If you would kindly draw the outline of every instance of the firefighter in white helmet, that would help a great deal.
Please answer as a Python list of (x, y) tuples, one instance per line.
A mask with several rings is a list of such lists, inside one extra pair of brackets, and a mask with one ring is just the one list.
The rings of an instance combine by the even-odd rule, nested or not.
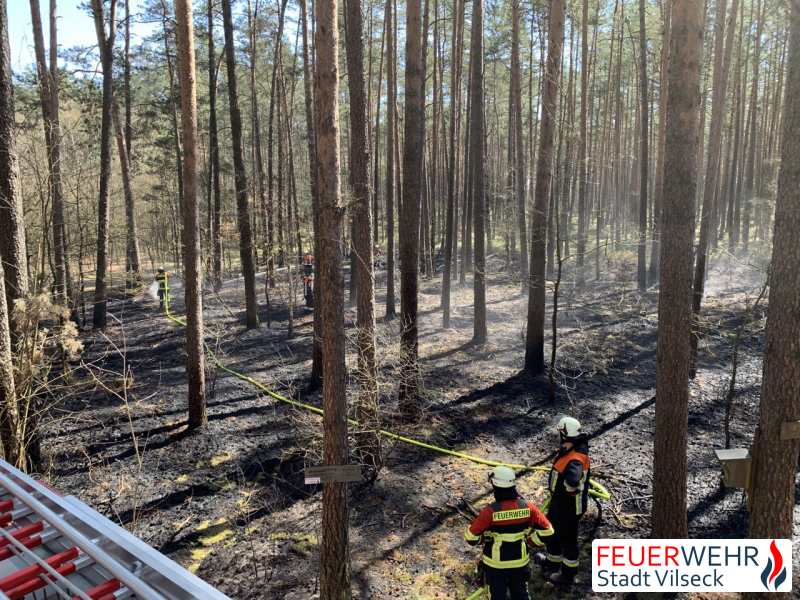
[(579, 522), (586, 509), (588, 494), (590, 471), (588, 436), (582, 432), (580, 424), (577, 419), (562, 415), (557, 422), (557, 431), (561, 445), (554, 458), (549, 478), (549, 492), (551, 499), (547, 515), (555, 530), (555, 534), (546, 539), (546, 554), (540, 553), (534, 556), (534, 562), (542, 566), (545, 579), (556, 585), (569, 585), (573, 583), (579, 564), (579, 547), (578, 542)]
[[(529, 600), (527, 586), (530, 576), (528, 546), (541, 546), (548, 537), (553, 535), (553, 528), (548, 520), (533, 503), (519, 497), (516, 488), (515, 472), (507, 466), (496, 466), (489, 475), (496, 502), (487, 505), (465, 531), (465, 540), (472, 545), (483, 545), (483, 554), (476, 571), (476, 584), (488, 586), (488, 596), (493, 600), (505, 600), (509, 591), (511, 600)], [(481, 571), (485, 577), (485, 583), (480, 578)]]

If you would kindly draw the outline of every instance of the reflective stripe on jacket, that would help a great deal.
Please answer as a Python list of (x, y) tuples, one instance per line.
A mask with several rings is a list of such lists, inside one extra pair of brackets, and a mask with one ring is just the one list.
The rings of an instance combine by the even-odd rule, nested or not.
[(549, 521), (534, 504), (518, 497), (518, 499), (495, 502), (485, 507), (478, 516), (465, 531), (465, 540), (474, 546), (484, 542), (483, 561), (488, 566), (501, 569), (523, 567), (529, 563), (527, 544), (544, 545), (542, 538), (553, 534), (553, 529)]
[(550, 511), (554, 514), (570, 514), (579, 516), (585, 513), (588, 499), (588, 487), (587, 483), (590, 475), (590, 462), (588, 454), (588, 443), (585, 436), (577, 439), (573, 446), (569, 449), (561, 448), (554, 458), (549, 480), (549, 490), (552, 499)]

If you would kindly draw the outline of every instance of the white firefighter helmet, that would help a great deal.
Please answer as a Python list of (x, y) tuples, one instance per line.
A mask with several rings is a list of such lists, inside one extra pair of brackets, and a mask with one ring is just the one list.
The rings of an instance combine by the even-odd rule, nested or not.
[(513, 470), (506, 466), (496, 466), (488, 477), (493, 486), (500, 488), (510, 488), (515, 486), (515, 474)]
[(560, 434), (567, 438), (571, 438), (579, 436), (581, 433), (581, 424), (577, 419), (567, 416), (561, 416), (558, 421), (557, 428)]

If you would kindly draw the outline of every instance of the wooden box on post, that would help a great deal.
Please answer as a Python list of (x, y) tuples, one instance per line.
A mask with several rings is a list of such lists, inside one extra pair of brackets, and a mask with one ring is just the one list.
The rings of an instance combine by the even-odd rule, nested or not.
[(752, 458), (750, 453), (747, 449), (739, 448), (738, 449), (714, 450), (718, 460), (722, 466), (722, 478), (726, 487), (748, 489), (750, 488), (750, 473), (752, 466)]

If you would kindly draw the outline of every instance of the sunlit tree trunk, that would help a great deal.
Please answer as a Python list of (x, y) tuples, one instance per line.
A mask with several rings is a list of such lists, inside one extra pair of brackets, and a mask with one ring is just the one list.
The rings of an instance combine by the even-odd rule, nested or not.
[[(303, 43), (304, 95), (307, 130), (307, 140), (310, 168), (310, 178), (314, 234), (314, 256), (319, 257), (319, 215), (316, 149), (316, 131), (314, 117), (312, 86), (310, 46), (308, 24), (307, 0), (300, 0), (302, 37)], [(311, 387), (316, 388), (320, 386), (322, 382), (321, 310), (314, 310), (313, 325), (314, 340), (312, 346), (312, 356)], [(316, 301), (321, 304), (321, 290), (318, 285), (314, 291)]]
[(5, 285), (5, 297), (9, 315), (14, 312), (14, 300), (28, 296), (28, 277), (26, 247), (26, 235), (20, 183), (20, 174), (16, 146), (15, 113), (13, 82), (10, 61), (9, 33), (7, 14), (7, 0), (0, 0), (0, 175), (0, 242), (0, 256), (4, 265)]
[[(784, 538), (792, 539), (795, 501), (795, 483), (798, 467), (797, 458), (800, 451), (800, 439), (780, 439), (783, 422), (795, 421), (800, 413), (800, 379), (796, 376), (800, 369), (800, 297), (797, 292), (800, 287), (800, 168), (800, 5), (791, 2), (789, 9), (791, 18), (780, 170), (775, 214), (769, 314), (767, 321), (759, 423), (760, 435), (755, 473), (753, 504), (748, 536), (755, 539)], [(746, 598), (762, 596), (746, 594)]]
[(53, 205), (52, 233), (53, 239), (55, 294), (57, 300), (63, 304), (68, 303), (67, 260), (68, 252), (65, 234), (63, 198), (61, 179), (60, 150), (60, 130), (58, 118), (54, 111), (53, 101), (57, 95), (56, 86), (47, 67), (45, 52), (39, 0), (30, 0), (38, 81), (43, 118), (46, 148), (48, 157), (49, 181)]
[(514, 149), (515, 189), (518, 233), (520, 241), (520, 268), (523, 281), (528, 278), (528, 249), (525, 190), (526, 177), (525, 158), (523, 148), (522, 93), (520, 51), (520, 23), (519, 0), (512, 0), (512, 54), (511, 58), (512, 100), (514, 120)]
[(107, 320), (107, 279), (109, 244), (111, 142), (113, 81), (113, 55), (116, 27), (116, 0), (112, 0), (109, 16), (109, 33), (106, 37), (103, 4), (102, 0), (92, 0), (92, 5), (98, 44), (105, 49), (101, 52), (101, 59), (103, 75), (103, 92), (101, 134), (101, 164), (99, 188), (97, 240), (96, 274), (94, 300), (93, 327), (98, 328), (105, 328)]
[(486, 216), (485, 211), (485, 166), (484, 79), (483, 56), (484, 52), (483, 35), (483, 0), (473, 0), (473, 6), (470, 60), (475, 62), (470, 90), (471, 104), (470, 124), (472, 129), (470, 151), (473, 177), (474, 231), (475, 238), (474, 267), (474, 306), (473, 343), (480, 345), (485, 344), (487, 337), (486, 310), (485, 235)]
[(181, 120), (182, 125), (184, 158), (183, 164), (185, 219), (185, 266), (186, 270), (185, 293), (187, 333), (187, 363), (188, 385), (189, 427), (206, 425), (205, 373), (203, 339), (202, 292), (202, 272), (200, 238), (200, 208), (198, 188), (197, 109), (193, 17), (191, 0), (175, 0), (175, 8), (180, 58)]
[(578, 161), (578, 220), (577, 243), (577, 263), (579, 268), (578, 279), (583, 281), (583, 272), (581, 268), (585, 264), (587, 217), (587, 177), (588, 173), (587, 166), (587, 126), (588, 106), (590, 101), (589, 94), (588, 34), (589, 6), (589, 0), (583, 0), (582, 4), (581, 41), (581, 98)]
[(211, 176), (213, 180), (213, 214), (210, 233), (213, 258), (212, 263), (214, 283), (216, 288), (220, 288), (222, 283), (221, 196), (220, 165), (217, 114), (217, 93), (218, 77), (217, 60), (215, 48), (213, 1), (208, 0), (207, 5), (209, 78), (209, 152)]
[(401, 411), (408, 417), (415, 417), (419, 411), (418, 393), (419, 377), (418, 350), (418, 289), (419, 267), (419, 232), (421, 188), (423, 175), (422, 160), (424, 149), (424, 82), (425, 66), (422, 60), (422, 8), (420, 0), (409, 0), (407, 4), (407, 26), (406, 41), (405, 102), (402, 199), (400, 224), (401, 280), (401, 351), (402, 357), (399, 402)]
[(450, 328), (450, 299), (451, 281), (453, 277), (454, 262), (457, 255), (457, 219), (455, 212), (457, 201), (457, 170), (459, 163), (458, 154), (460, 110), (461, 72), (462, 61), (461, 56), (461, 47), (463, 40), (464, 1), (456, 0), (453, 12), (453, 23), (451, 69), (450, 151), (448, 173), (448, 191), (445, 228), (445, 249), (442, 286), (443, 328)]
[(755, 192), (755, 167), (757, 148), (757, 109), (760, 65), (761, 55), (761, 41), (764, 18), (762, 10), (763, 2), (759, 0), (757, 2), (756, 17), (757, 21), (755, 38), (755, 49), (753, 55), (753, 77), (748, 111), (749, 119), (749, 146), (746, 159), (744, 191), (744, 207), (741, 218), (741, 233), (742, 249), (744, 253), (748, 253), (750, 240), (750, 225), (753, 201)]
[(246, 311), (246, 324), (248, 329), (259, 327), (258, 307), (255, 286), (255, 268), (253, 256), (253, 244), (247, 193), (247, 178), (244, 159), (241, 112), (239, 105), (236, 69), (235, 46), (231, 8), (231, 0), (222, 0), (224, 29), (229, 103), (235, 177), (235, 186), (237, 202), (237, 220), (240, 240), (239, 241), (240, 253), (245, 289)]
[(386, 6), (387, 54), (387, 72), (388, 88), (387, 95), (386, 192), (387, 265), (386, 318), (392, 318), (396, 317), (395, 294), (395, 216), (396, 174), (395, 145), (397, 90), (396, 74), (397, 64), (395, 47), (397, 41), (393, 26), (392, 0), (388, 0)]
[(352, 205), (355, 224), (353, 245), (357, 263), (357, 306), (358, 394), (359, 448), (363, 464), (378, 468), (382, 461), (380, 444), (376, 358), (374, 280), (374, 269), (372, 257), (372, 244), (371, 181), (366, 86), (364, 76), (363, 37), (363, 13), (360, 0), (346, 0), (346, 42), (352, 142), (352, 164), (354, 197)]
[(660, 256), (660, 228), (662, 205), (664, 156), (666, 129), (666, 121), (669, 55), (671, 28), (672, 2), (665, 2), (663, 10), (663, 28), (659, 91), (659, 123), (656, 166), (653, 198), (653, 218), (651, 256), (648, 277), (652, 285), (659, 279), (658, 270)]
[(661, 252), (656, 379), (656, 402), (653, 477), (653, 509), (652, 538), (685, 538), (687, 534), (686, 480), (687, 476), (687, 433), (690, 355), (692, 251), (694, 233), (695, 193), (697, 182), (698, 127), (700, 103), (700, 85), (703, 49), (702, 4), (696, 0), (676, 0), (673, 9), (667, 112), (665, 116), (669, 124), (666, 135), (662, 221), (663, 247)]
[[(336, 0), (317, 0), (315, 9), (317, 22), (315, 39), (317, 52), (315, 87), (320, 239), (320, 253), (317, 259), (319, 284), (325, 300), (318, 308), (322, 311), (323, 381), (323, 459), (326, 466), (348, 464), (346, 384), (344, 314), (343, 237), (344, 208), (340, 189), (338, 65), (338, 9)], [(347, 600), (351, 598), (347, 483), (330, 483), (323, 486), (322, 543), (320, 557), (320, 600)]]
[(548, 28), (548, 50), (542, 90), (542, 110), (537, 169), (534, 197), (533, 230), (531, 242), (530, 276), (526, 339), (525, 370), (535, 376), (544, 372), (545, 279), (547, 228), (553, 174), (555, 129), (559, 97), (559, 82), (565, 18), (565, 0), (551, 0)]
[(640, 152), (639, 159), (640, 165), (639, 216), (637, 264), (637, 277), (638, 287), (640, 291), (646, 290), (647, 284), (646, 238), (647, 226), (649, 154), (649, 142), (648, 119), (649, 114), (648, 103), (647, 46), (645, 23), (645, 0), (639, 0), (639, 84), (640, 108), (639, 119), (640, 141), (639, 140)]

